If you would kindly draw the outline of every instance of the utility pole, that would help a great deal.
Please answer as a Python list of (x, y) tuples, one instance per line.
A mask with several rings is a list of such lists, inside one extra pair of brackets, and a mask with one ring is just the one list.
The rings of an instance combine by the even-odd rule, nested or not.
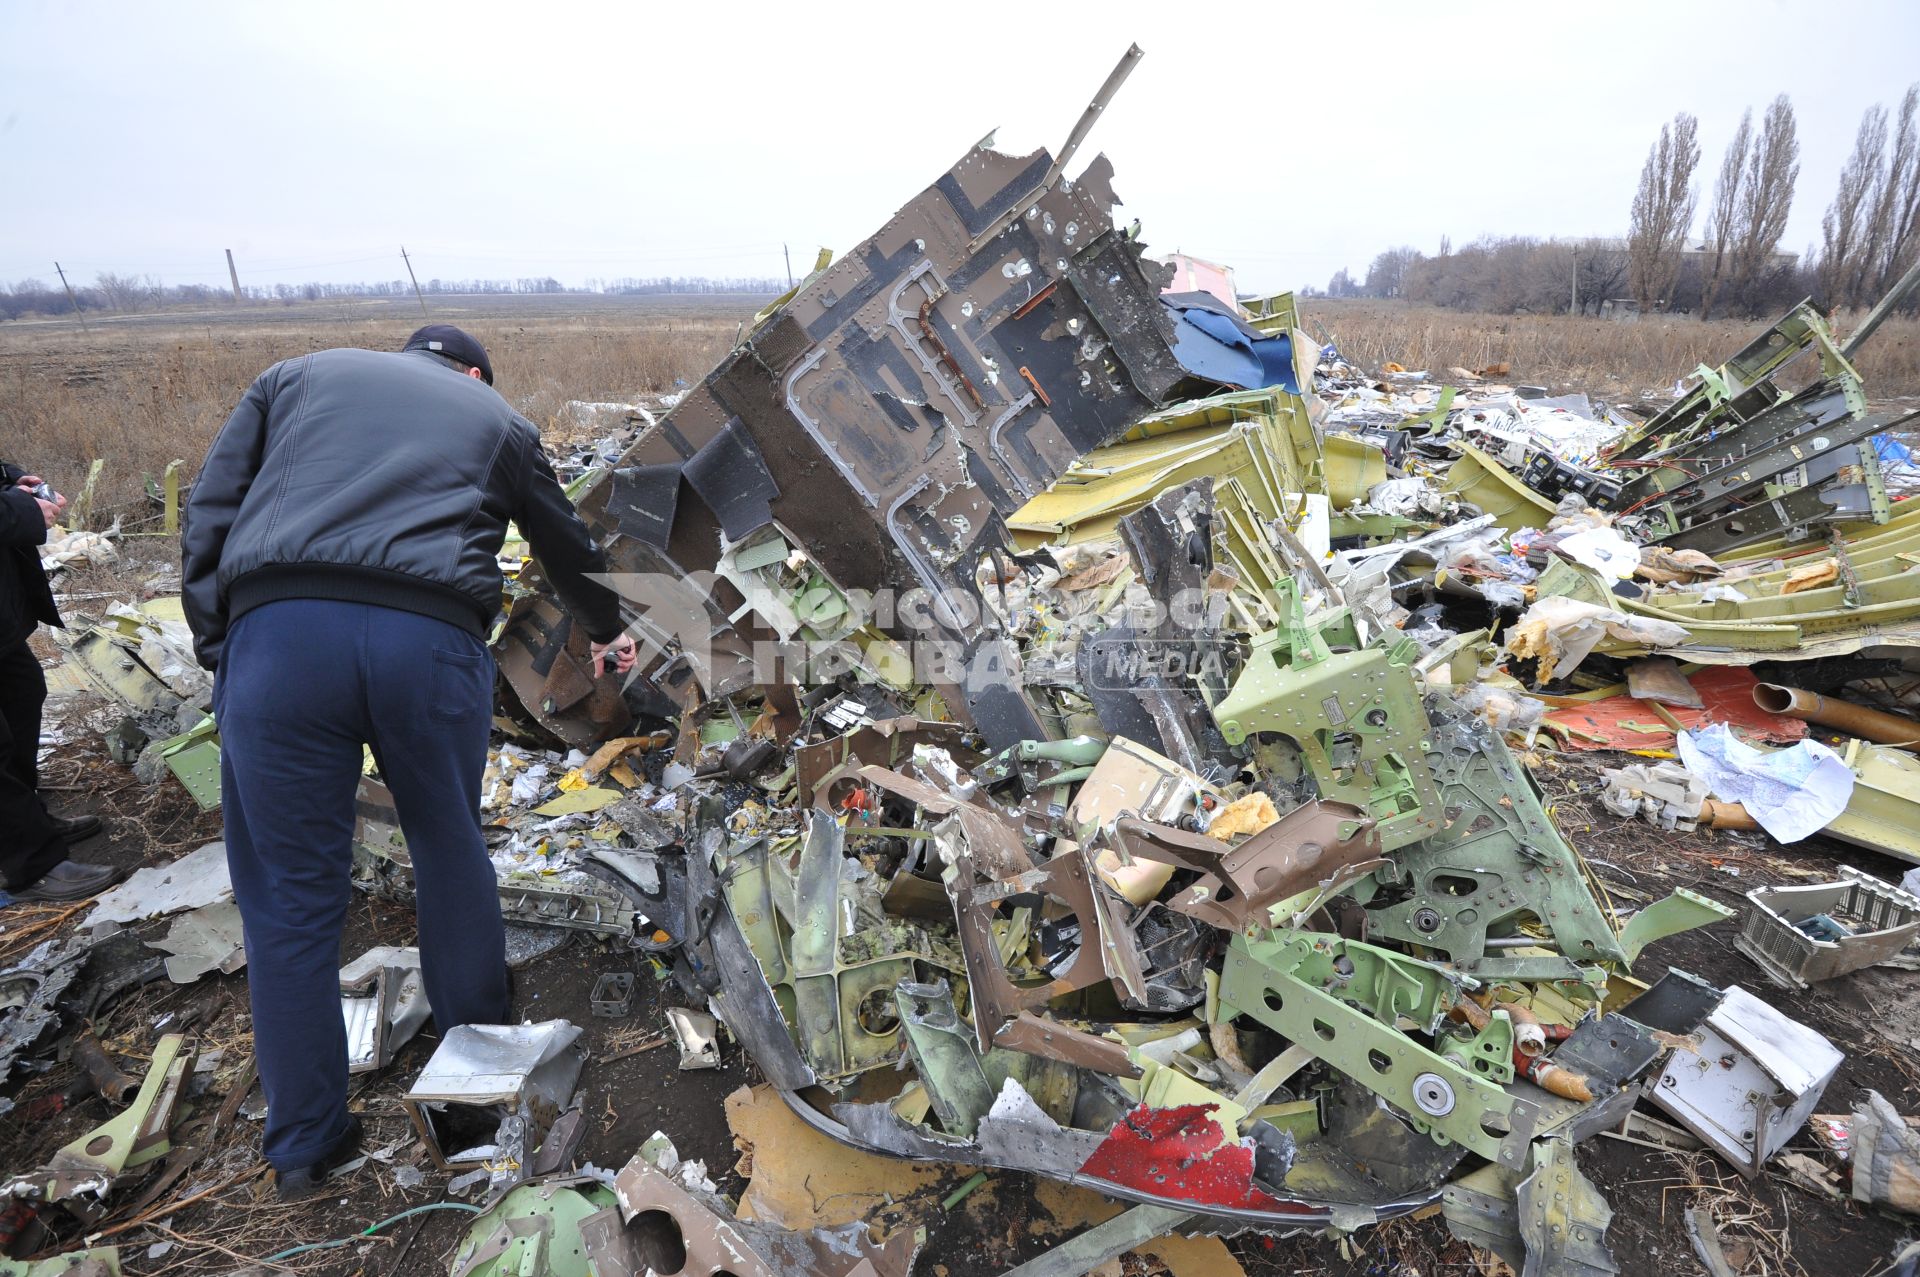
[(1570, 255), (1572, 263), (1570, 275), (1570, 303), (1569, 316), (1577, 315), (1579, 311), (1578, 286), (1577, 279), (1577, 244), (1570, 247)]
[(236, 304), (241, 304), (243, 297), (232, 252), (229, 247), (225, 252), (231, 280), (234, 300)]
[(55, 261), (56, 271), (62, 281), (63, 286), (73, 306), (75, 314), (84, 332), (90, 334), (90, 329), (85, 320), (73, 290), (67, 280), (60, 264)]
[(427, 316), (428, 312), (413, 269), (406, 250), (401, 245), (401, 253), (408, 270), (410, 279), (422, 312), (423, 317)]
[(788, 283), (788, 290), (792, 291), (794, 287), (794, 281), (791, 266), (790, 252), (787, 245), (783, 242), (783, 255), (786, 265), (786, 271)]

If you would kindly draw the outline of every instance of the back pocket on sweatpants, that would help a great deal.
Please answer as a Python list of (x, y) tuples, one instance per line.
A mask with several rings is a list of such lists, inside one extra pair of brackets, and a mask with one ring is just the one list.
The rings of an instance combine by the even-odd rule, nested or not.
[(429, 684), (430, 710), (433, 717), (441, 721), (460, 722), (489, 714), (492, 695), (490, 661), (485, 654), (462, 653), (433, 649)]

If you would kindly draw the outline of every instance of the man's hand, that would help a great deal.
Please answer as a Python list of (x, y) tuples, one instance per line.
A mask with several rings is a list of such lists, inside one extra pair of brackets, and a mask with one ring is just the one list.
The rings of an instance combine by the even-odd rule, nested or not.
[[(52, 530), (69, 503), (62, 494), (55, 493), (51, 501), (35, 495), (35, 499), (40, 508), (46, 527)], [(30, 494), (45, 481), (38, 476), (24, 475), (16, 483), (17, 488)]]
[(605, 657), (611, 652), (615, 672), (625, 674), (633, 668), (637, 659), (637, 647), (631, 634), (622, 634), (612, 642), (604, 644), (596, 642), (590, 644), (593, 675), (596, 679), (603, 674)]

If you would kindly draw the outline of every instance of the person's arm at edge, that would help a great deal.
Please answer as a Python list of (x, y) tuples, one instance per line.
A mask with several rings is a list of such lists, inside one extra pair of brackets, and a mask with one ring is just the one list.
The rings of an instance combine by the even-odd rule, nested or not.
[(519, 471), (519, 502), (513, 518), (567, 609), (578, 619), (593, 643), (604, 648), (620, 639), (624, 629), (617, 592), (590, 577), (607, 571), (606, 559), (558, 481), (539, 441), (537, 428), (523, 418), (516, 419), (527, 455)]
[(7, 487), (0, 491), (0, 548), (25, 548), (46, 544), (49, 531), (40, 502), (30, 493), (13, 486), (10, 478)]
[(216, 669), (227, 626), (226, 609), (220, 594), (218, 571), (224, 545), (259, 467), (263, 451), (267, 409), (273, 395), (269, 380), (277, 380), (278, 365), (254, 381), (214, 440), (192, 486), (183, 521), (182, 540), (182, 605), (193, 636), (197, 661), (208, 670)]

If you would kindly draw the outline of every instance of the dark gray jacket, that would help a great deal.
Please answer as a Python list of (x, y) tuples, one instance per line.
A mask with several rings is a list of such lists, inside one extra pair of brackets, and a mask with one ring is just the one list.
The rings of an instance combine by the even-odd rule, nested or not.
[(610, 642), (622, 629), (616, 594), (585, 575), (607, 570), (603, 556), (557, 482), (534, 427), (489, 387), (426, 351), (395, 353), (336, 348), (277, 363), (255, 381), (216, 438), (192, 488), (183, 530), (183, 601), (201, 665), (214, 669), (230, 624), (253, 607), (284, 598), (324, 598), (369, 603), (435, 616), (484, 637), (501, 606), (503, 582), (496, 560), (510, 522), (515, 523), (568, 607), (595, 641)]
[(15, 464), (0, 462), (0, 644), (10, 643), (31, 634), (40, 622), (59, 627), (62, 623), (56, 609), (48, 578), (41, 566), (37, 548), (48, 541), (48, 530), (36, 499), (14, 485), (28, 472)]

